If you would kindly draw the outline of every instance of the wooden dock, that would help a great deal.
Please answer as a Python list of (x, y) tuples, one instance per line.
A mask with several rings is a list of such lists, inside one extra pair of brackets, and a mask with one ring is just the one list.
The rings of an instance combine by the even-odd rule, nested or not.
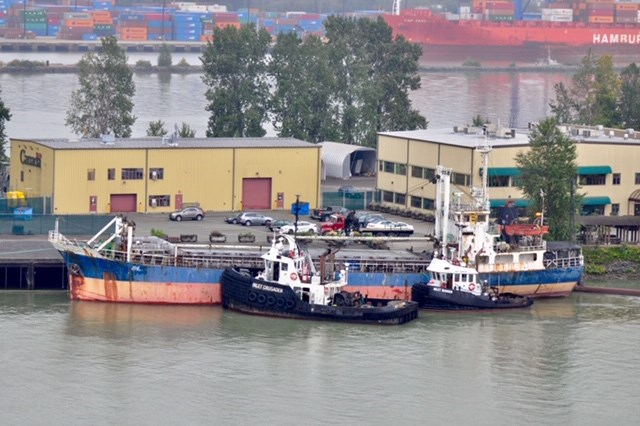
[(65, 265), (61, 256), (47, 240), (41, 237), (36, 239), (0, 239), (0, 289), (43, 290), (50, 290), (54, 289), (61, 290), (67, 289), (67, 275)]

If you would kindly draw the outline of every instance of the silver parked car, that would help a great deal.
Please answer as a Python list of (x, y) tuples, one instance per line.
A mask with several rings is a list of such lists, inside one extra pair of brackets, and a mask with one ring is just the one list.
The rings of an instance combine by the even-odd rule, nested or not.
[(188, 219), (200, 221), (205, 217), (205, 213), (201, 208), (197, 207), (187, 207), (180, 210), (173, 212), (169, 215), (170, 220), (176, 221), (180, 221)]
[(268, 227), (270, 226), (273, 220), (271, 217), (263, 215), (264, 214), (253, 212), (245, 212), (233, 218), (231, 223), (235, 223), (242, 224), (246, 226), (259, 225), (264, 225)]

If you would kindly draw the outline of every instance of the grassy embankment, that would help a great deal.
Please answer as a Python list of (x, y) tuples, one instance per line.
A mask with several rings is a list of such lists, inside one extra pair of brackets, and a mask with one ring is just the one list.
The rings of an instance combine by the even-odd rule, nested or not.
[(616, 246), (588, 246), (583, 247), (583, 252), (585, 259), (585, 271), (588, 276), (606, 278), (617, 278), (640, 279), (640, 246), (632, 246), (623, 244)]

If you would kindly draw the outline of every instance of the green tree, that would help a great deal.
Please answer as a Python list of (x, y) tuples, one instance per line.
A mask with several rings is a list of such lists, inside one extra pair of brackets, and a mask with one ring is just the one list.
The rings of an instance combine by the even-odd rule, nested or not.
[(482, 117), (480, 114), (478, 114), (472, 118), (472, 123), (473, 127), (481, 127), (486, 124), (489, 124), (490, 122), (491, 121), (487, 118)]
[(640, 69), (634, 62), (623, 69), (620, 75), (621, 82), (619, 108), (621, 125), (626, 128), (640, 129)]
[(274, 89), (270, 109), (273, 115), (273, 124), (280, 137), (293, 137), (310, 142), (333, 141), (338, 140), (339, 134), (335, 117), (337, 112), (332, 103), (332, 97), (334, 84), (333, 75), (327, 59), (328, 49), (318, 37), (310, 36), (302, 40), (294, 33), (280, 34), (272, 51), (272, 59), (269, 64), (269, 74), (273, 77)]
[(7, 139), (6, 128), (6, 122), (10, 120), (12, 116), (9, 109), (5, 106), (4, 102), (0, 97), (0, 162), (5, 162), (9, 160), (5, 152)]
[(165, 127), (165, 123), (161, 120), (157, 120), (159, 121), (153, 121), (149, 123), (149, 126), (146, 131), (146, 135), (149, 136), (160, 137), (165, 136), (169, 133), (168, 132)]
[(160, 48), (157, 62), (158, 66), (163, 67), (168, 67), (172, 66), (172, 57), (171, 48), (168, 44), (164, 43), (163, 43)]
[(418, 73), (418, 61), (421, 55), (421, 48), (417, 45), (409, 43), (402, 37), (393, 38), (391, 28), (380, 18), (376, 20), (359, 19), (331, 16), (325, 21), (326, 35), (330, 52), (330, 64), (335, 76), (334, 101), (338, 108), (338, 118), (343, 142), (350, 144), (360, 144), (375, 146), (378, 131), (413, 130), (427, 127), (427, 120), (413, 109), (408, 96), (409, 90), (417, 90), (420, 86), (420, 79)]
[(618, 108), (618, 99), (620, 95), (620, 79), (614, 68), (612, 57), (609, 55), (604, 55), (598, 59), (596, 66), (596, 71), (594, 85), (595, 96), (594, 115), (594, 121), (590, 124), (600, 124), (606, 127), (614, 127), (618, 126), (620, 122), (620, 118)]
[(72, 92), (69, 110), (66, 114), (66, 125), (70, 126), (75, 134), (85, 137), (96, 138), (103, 134), (112, 134), (117, 137), (125, 138), (131, 136), (131, 129), (136, 119), (132, 114), (133, 106), (132, 99), (135, 93), (135, 85), (133, 81), (132, 72), (127, 65), (127, 59), (124, 49), (118, 46), (116, 37), (111, 36), (103, 38), (100, 52), (87, 52), (79, 62), (79, 88)]
[(544, 197), (544, 210), (546, 221), (550, 227), (550, 238), (554, 240), (573, 240), (575, 231), (572, 225), (579, 201), (575, 194), (576, 189), (575, 184), (577, 173), (577, 156), (575, 143), (571, 138), (559, 130), (557, 121), (552, 118), (547, 118), (539, 123), (532, 131), (529, 137), (529, 150), (520, 152), (516, 156), (515, 160), (520, 173), (518, 180), (518, 187), (532, 203), (532, 208), (536, 211), (541, 211)]
[(191, 126), (184, 122), (182, 122), (181, 126), (178, 130), (178, 136), (182, 138), (194, 138), (195, 136), (196, 131), (195, 130), (191, 128)]
[(552, 111), (559, 122), (570, 122), (588, 125), (596, 125), (600, 124), (609, 127), (619, 125), (619, 119), (617, 111), (617, 102), (620, 90), (620, 83), (619, 78), (614, 68), (611, 56), (605, 55), (598, 58), (589, 50), (588, 54), (582, 59), (580, 67), (572, 78), (572, 87), (568, 90), (563, 84), (555, 85), (556, 93), (555, 103), (550, 104)]
[(555, 103), (550, 103), (551, 111), (557, 121), (562, 124), (569, 123), (574, 123), (576, 120), (577, 108), (576, 101), (571, 97), (570, 90), (561, 82), (554, 85), (555, 95)]
[(203, 66), (203, 81), (206, 87), (205, 95), (208, 103), (205, 109), (210, 112), (206, 133), (207, 137), (230, 137), (263, 136), (266, 132), (261, 125), (266, 121), (269, 95), (265, 58), (270, 44), (271, 36), (265, 29), (257, 30), (254, 25), (247, 25), (238, 29), (234, 27), (216, 28), (213, 35), (214, 43), (209, 42), (201, 59)]

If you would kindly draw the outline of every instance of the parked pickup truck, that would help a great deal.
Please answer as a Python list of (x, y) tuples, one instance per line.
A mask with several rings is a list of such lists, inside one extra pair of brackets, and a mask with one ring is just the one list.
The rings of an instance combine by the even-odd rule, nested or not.
[(325, 235), (332, 232), (355, 231), (359, 230), (359, 224), (357, 219), (354, 214), (347, 215), (346, 217), (341, 214), (334, 214), (329, 217), (327, 221), (323, 222), (320, 229), (320, 234)]
[(317, 209), (312, 209), (311, 211), (310, 218), (318, 220), (324, 222), (333, 214), (342, 214), (346, 216), (349, 212), (346, 208), (339, 206), (328, 206), (328, 207)]
[(345, 222), (346, 220), (344, 216), (340, 214), (334, 214), (329, 216), (328, 220), (322, 223), (320, 230), (320, 235), (325, 235), (332, 232), (341, 232), (345, 230)]

